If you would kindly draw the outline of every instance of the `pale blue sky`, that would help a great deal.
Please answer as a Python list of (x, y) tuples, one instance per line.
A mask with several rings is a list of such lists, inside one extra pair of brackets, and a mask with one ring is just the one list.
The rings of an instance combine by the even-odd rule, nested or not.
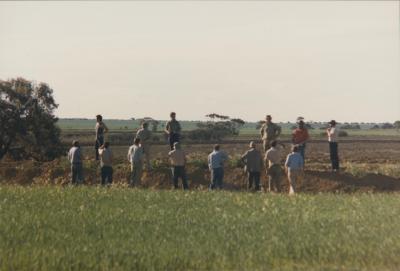
[(0, 80), (20, 76), (33, 80), (47, 82), (55, 91), (55, 96), (60, 106), (56, 114), (61, 117), (92, 117), (101, 112), (105, 118), (124, 118), (149, 116), (159, 119), (167, 119), (170, 111), (176, 111), (180, 119), (203, 119), (205, 114), (215, 112), (254, 121), (264, 118), (265, 114), (272, 114), (276, 121), (293, 121), (299, 114), (309, 120), (323, 121), (331, 119), (342, 121), (393, 121), (400, 118), (399, 1), (393, 1), (308, 1), (281, 2), (265, 1), (243, 2), (215, 1), (198, 2), (193, 1), (131, 2), (0, 2)]

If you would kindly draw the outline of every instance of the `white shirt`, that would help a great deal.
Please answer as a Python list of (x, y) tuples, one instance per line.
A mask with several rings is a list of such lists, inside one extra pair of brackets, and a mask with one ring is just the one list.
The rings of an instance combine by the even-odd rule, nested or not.
[(141, 162), (143, 159), (143, 148), (139, 145), (140, 146), (135, 145), (132, 145), (129, 149), (127, 157), (129, 162), (133, 163), (136, 162)]
[(331, 142), (337, 142), (338, 140), (339, 129), (336, 127), (331, 127), (328, 133), (328, 141)]
[(281, 160), (281, 155), (280, 150), (276, 147), (271, 147), (266, 153), (265, 157), (265, 161), (268, 161), (270, 167), (275, 164), (278, 165), (280, 164)]

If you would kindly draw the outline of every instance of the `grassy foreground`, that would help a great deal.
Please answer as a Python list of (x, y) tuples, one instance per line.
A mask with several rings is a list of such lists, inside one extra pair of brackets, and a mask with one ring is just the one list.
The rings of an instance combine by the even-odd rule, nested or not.
[(297, 195), (293, 197), (278, 195), (220, 192), (189, 192), (157, 191), (116, 188), (107, 189), (88, 187), (38, 187), (0, 186), (0, 270), (185, 270), (189, 269), (234, 270), (397, 270), (400, 265), (400, 199), (398, 194), (314, 195)]

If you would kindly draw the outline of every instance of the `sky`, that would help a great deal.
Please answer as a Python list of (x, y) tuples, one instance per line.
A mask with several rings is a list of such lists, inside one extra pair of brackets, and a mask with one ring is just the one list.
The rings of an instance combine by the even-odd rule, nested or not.
[(100, 113), (107, 119), (116, 118), (122, 119), (148, 117), (167, 119), (170, 111), (176, 111), (178, 119), (202, 120), (207, 113), (217, 113), (250, 121), (263, 120), (266, 114), (272, 114), (274, 121), (294, 121), (299, 115), (310, 121), (324, 121), (335, 119), (339, 121), (372, 122), (394, 121), (400, 118), (400, 46), (399, 1), (253, 1), (249, 2), (231, 1), (170, 1), (72, 2), (60, 1), (56, 2), (0, 2), (0, 79), (5, 80), (18, 77), (50, 84), (59, 105), (55, 115), (65, 118), (91, 118)]

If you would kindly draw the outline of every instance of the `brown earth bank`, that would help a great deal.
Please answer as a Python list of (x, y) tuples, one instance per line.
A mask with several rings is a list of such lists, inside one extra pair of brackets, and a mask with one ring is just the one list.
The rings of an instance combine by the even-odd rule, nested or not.
[[(342, 163), (349, 162), (376, 164), (399, 163), (400, 153), (400, 142), (382, 141), (373, 143), (362, 141), (358, 141), (350, 142), (344, 141), (339, 143), (339, 155)], [(311, 163), (316, 162), (329, 164), (329, 144), (324, 140), (323, 142), (311, 142), (307, 144), (306, 151), (306, 162)], [(188, 144), (184, 143), (182, 147), (189, 156), (198, 159), (206, 159), (208, 154), (213, 150), (213, 144)], [(248, 149), (249, 141), (244, 142), (228, 143), (221, 143), (221, 149), (232, 157), (238, 157)], [(151, 154), (152, 158), (162, 159), (165, 158), (170, 149), (168, 145), (163, 144), (161, 145), (153, 145), (151, 148)], [(116, 158), (125, 159), (129, 146), (111, 146), (111, 147)], [(83, 146), (83, 154), (89, 159), (94, 157), (94, 146)], [(282, 148), (282, 157), (286, 156), (290, 151), (290, 143), (284, 143), (285, 148)], [(261, 143), (256, 146), (261, 150)]]
[[(297, 186), (298, 192), (311, 193), (328, 192), (343, 193), (366, 192), (395, 192), (400, 191), (400, 179), (394, 177), (371, 173), (367, 173), (363, 176), (357, 177), (345, 172), (335, 173), (318, 169), (306, 169)], [(67, 159), (58, 159), (54, 161), (45, 163), (40, 163), (32, 161), (15, 162), (9, 161), (2, 161), (0, 165), (0, 184), (33, 185), (68, 185), (70, 182), (70, 167)], [(167, 164), (167, 160), (156, 159), (153, 164), (154, 168), (152, 171), (144, 171), (141, 187), (153, 189), (171, 189), (172, 185), (171, 176), (171, 171)], [(210, 173), (205, 163), (195, 160), (189, 162), (187, 169), (187, 173), (191, 189), (206, 190), (210, 182)], [(247, 182), (245, 172), (237, 165), (231, 164), (226, 166), (224, 182), (226, 190), (235, 191), (247, 191)], [(96, 185), (100, 184), (100, 171), (98, 162), (91, 160), (86, 160), (84, 164), (85, 185)], [(117, 163), (114, 167), (114, 185), (126, 186), (128, 182), (130, 174), (130, 165), (127, 163)], [(268, 186), (266, 173), (262, 173), (262, 184), (265, 191)], [(284, 191), (288, 191), (287, 180), (283, 175), (282, 180), (282, 184)], [(315, 168), (315, 165), (309, 167)]]

